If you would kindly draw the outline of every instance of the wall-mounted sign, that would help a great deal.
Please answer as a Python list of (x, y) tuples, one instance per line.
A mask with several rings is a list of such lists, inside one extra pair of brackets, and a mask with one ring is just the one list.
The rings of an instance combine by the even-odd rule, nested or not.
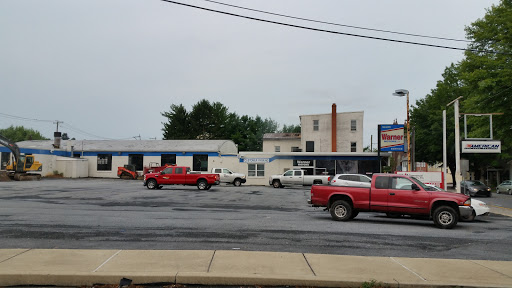
[(400, 125), (380, 125), (380, 140), (379, 138), (380, 143), (381, 151), (402, 152), (404, 151), (404, 145), (405, 141), (404, 136), (404, 124)]
[(462, 141), (462, 153), (501, 153), (501, 141)]
[(307, 167), (312, 166), (313, 166), (313, 160), (293, 160), (293, 166)]
[(247, 163), (269, 163), (270, 161), (270, 159), (268, 158), (247, 158), (242, 160), (244, 161), (242, 162)]

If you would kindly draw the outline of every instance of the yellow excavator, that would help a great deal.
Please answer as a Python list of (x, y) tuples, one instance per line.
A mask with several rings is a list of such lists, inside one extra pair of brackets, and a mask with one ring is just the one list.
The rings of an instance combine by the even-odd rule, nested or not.
[(41, 174), (33, 173), (34, 172), (42, 171), (42, 164), (34, 159), (34, 155), (22, 155), (18, 146), (13, 142), (0, 134), (0, 144), (4, 145), (11, 151), (14, 158), (7, 164), (6, 168), (8, 175), (11, 179), (18, 180), (38, 180), (41, 178)]

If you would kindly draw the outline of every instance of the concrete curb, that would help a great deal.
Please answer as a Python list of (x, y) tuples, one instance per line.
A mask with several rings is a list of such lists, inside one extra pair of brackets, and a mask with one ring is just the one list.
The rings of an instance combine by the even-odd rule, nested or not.
[(512, 261), (496, 261), (387, 257), (372, 257), (294, 253), (209, 250), (98, 250), (44, 249), (0, 249), (0, 286), (27, 286), (34, 285), (73, 286), (91, 286), (95, 284), (107, 284), (118, 285), (122, 278), (131, 279), (133, 284), (167, 283), (172, 284), (221, 285), (341, 287), (359, 287), (364, 283), (374, 280), (388, 287), (512, 287)]

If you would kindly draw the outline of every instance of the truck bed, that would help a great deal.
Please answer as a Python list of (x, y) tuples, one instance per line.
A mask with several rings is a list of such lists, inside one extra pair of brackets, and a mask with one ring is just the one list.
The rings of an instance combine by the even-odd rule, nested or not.
[(311, 204), (314, 206), (328, 206), (328, 201), (332, 194), (341, 195), (347, 195), (352, 201), (355, 209), (364, 210), (369, 210), (370, 196), (370, 188), (362, 187), (333, 186), (327, 185), (314, 185), (311, 189)]

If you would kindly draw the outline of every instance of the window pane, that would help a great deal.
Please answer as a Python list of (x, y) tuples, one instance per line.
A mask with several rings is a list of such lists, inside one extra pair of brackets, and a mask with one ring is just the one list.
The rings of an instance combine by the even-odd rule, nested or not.
[(176, 163), (176, 154), (161, 154), (161, 166), (165, 166), (166, 164), (175, 165)]
[(357, 129), (356, 120), (351, 120), (351, 131), (356, 131)]
[(355, 142), (351, 142), (351, 152), (357, 152), (357, 143)]
[(129, 154), (128, 157), (128, 163), (129, 165), (133, 165), (135, 166), (135, 170), (139, 171), (143, 170), (143, 154)]
[(306, 141), (306, 152), (314, 152), (314, 141)]
[(389, 177), (377, 177), (375, 181), (375, 188), (380, 189), (388, 189), (388, 181)]
[(97, 171), (111, 171), (112, 159), (112, 155), (110, 154), (98, 154), (97, 159)]
[(407, 190), (412, 190), (412, 186), (413, 182), (412, 183), (409, 179), (403, 178), (393, 178), (392, 187), (392, 189)]

